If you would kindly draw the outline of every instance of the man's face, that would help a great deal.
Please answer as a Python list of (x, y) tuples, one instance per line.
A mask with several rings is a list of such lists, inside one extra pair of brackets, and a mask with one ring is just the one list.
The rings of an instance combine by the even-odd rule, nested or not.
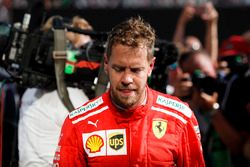
[(75, 33), (68, 31), (70, 32), (66, 32), (66, 37), (72, 44), (75, 48), (78, 48), (82, 46), (91, 40), (90, 36), (86, 35), (79, 34)]
[(202, 53), (197, 53), (196, 56), (193, 56), (188, 59), (185, 63), (183, 63), (182, 67), (183, 71), (189, 73), (189, 74), (193, 74), (195, 70), (200, 70), (206, 75), (211, 77), (216, 78), (216, 71), (211, 61), (207, 56), (201, 54), (204, 54)]
[(122, 108), (131, 109), (139, 105), (143, 102), (145, 98), (147, 79), (151, 74), (154, 64), (154, 59), (148, 61), (147, 55), (147, 51), (146, 47), (134, 48), (119, 44), (112, 46), (112, 52), (110, 57), (105, 59), (105, 70), (109, 77), (110, 81), (110, 85), (111, 97), (114, 103)]

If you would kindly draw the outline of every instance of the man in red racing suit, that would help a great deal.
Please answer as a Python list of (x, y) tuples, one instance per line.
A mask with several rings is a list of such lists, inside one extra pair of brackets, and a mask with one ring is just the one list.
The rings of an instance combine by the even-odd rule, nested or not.
[(118, 112), (116, 108), (111, 102), (109, 92), (100, 97), (94, 99), (85, 104), (81, 107), (70, 113), (64, 124), (61, 134), (61, 138), (54, 159), (54, 166), (72, 167), (89, 166), (120, 166), (139, 166), (143, 167), (148, 166), (171, 166), (200, 167), (205, 166), (202, 153), (202, 148), (199, 139), (200, 137), (198, 125), (193, 113), (188, 106), (176, 98), (169, 95), (162, 94), (147, 87), (147, 103), (134, 109), (132, 116), (128, 117), (124, 113)]
[(151, 89), (147, 85), (147, 79), (151, 75), (155, 61), (154, 52), (155, 32), (151, 26), (139, 17), (137, 18), (132, 18), (115, 26), (109, 34), (106, 52), (104, 56), (104, 69), (108, 77), (110, 84), (109, 90), (101, 96), (91, 100), (79, 108), (71, 112), (66, 119), (62, 128), (59, 144), (54, 159), (54, 166), (69, 167), (80, 167), (85, 166), (100, 167), (156, 167), (169, 167), (173, 166), (184, 167), (204, 167), (204, 163), (200, 138), (199, 128), (193, 113), (189, 107), (178, 99), (169, 95), (164, 94)]

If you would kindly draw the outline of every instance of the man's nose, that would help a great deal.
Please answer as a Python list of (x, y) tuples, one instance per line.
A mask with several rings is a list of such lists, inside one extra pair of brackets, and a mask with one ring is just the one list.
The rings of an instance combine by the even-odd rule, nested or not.
[(130, 73), (127, 69), (126, 71), (124, 71), (122, 78), (122, 80), (121, 80), (123, 84), (129, 84), (133, 82), (133, 75), (131, 73), (131, 71)]

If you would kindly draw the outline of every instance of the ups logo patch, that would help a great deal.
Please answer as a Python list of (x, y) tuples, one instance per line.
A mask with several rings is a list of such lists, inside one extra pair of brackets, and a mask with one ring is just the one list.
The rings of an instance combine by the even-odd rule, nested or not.
[(117, 150), (121, 149), (124, 145), (124, 135), (120, 133), (111, 133), (113, 134), (109, 134), (109, 138), (108, 142), (110, 147), (115, 150)]

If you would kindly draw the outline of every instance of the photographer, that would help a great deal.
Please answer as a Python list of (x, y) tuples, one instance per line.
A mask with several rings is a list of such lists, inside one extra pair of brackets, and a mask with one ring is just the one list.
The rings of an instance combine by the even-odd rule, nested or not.
[[(190, 51), (194, 51), (203, 49), (208, 52), (212, 60), (213, 66), (217, 67), (218, 45), (218, 13), (211, 2), (206, 2), (206, 3), (199, 5), (189, 3), (185, 5), (180, 15), (176, 25), (176, 29), (174, 33), (173, 40), (180, 52), (180, 54)], [(168, 79), (167, 92), (176, 96), (183, 100), (187, 100), (190, 96), (190, 90), (192, 86), (192, 82), (188, 79), (191, 77), (187, 73), (183, 74), (182, 70), (178, 68), (178, 64), (174, 64), (168, 68)], [(196, 17), (200, 18), (206, 25), (204, 47), (200, 40), (194, 35), (186, 35), (185, 33), (187, 24)]]
[[(249, 117), (249, 112), (247, 107), (249, 104), (249, 77), (246, 72), (243, 76), (235, 80), (231, 85), (229, 94), (225, 94), (224, 90), (227, 83), (224, 85), (221, 83), (217, 85), (211, 81), (218, 81), (216, 71), (212, 64), (212, 61), (206, 52), (197, 51), (195, 52), (189, 52), (182, 55), (179, 60), (179, 64), (185, 74), (187, 71), (192, 77), (193, 84), (192, 91), (192, 95), (190, 100), (188, 103), (195, 113), (201, 129), (202, 141), (207, 166), (229, 166), (234, 165), (239, 166), (248, 166), (249, 162), (247, 154), (249, 153), (249, 127), (248, 123)], [(205, 75), (206, 80), (203, 78), (196, 78), (196, 83), (194, 80), (194, 75), (197, 71), (197, 69)], [(222, 99), (223, 100), (227, 97), (227, 103), (225, 108), (219, 108)]]
[[(53, 158), (62, 125), (65, 118), (68, 114), (68, 111), (60, 99), (57, 92), (56, 88), (50, 89), (45, 89), (29, 88), (23, 94), (21, 102), (18, 137), (19, 161), (19, 167), (38, 166), (52, 166)], [(68, 87), (67, 89), (69, 94), (69, 97), (73, 103), (74, 107), (78, 107), (84, 102), (88, 100), (88, 98), (82, 90), (77, 88)], [(66, 36), (70, 42), (71, 48), (77, 48), (83, 45), (87, 42), (91, 40), (89, 36), (67, 32), (66, 31)], [(86, 20), (77, 16), (72, 19), (72, 26), (83, 29), (93, 29)], [(46, 33), (50, 30), (52, 26), (52, 22), (54, 18), (62, 18), (59, 16), (53, 16), (47, 20), (42, 29), (43, 32)]]
[[(217, 85), (213, 84), (212, 80), (216, 80), (217, 76), (216, 70), (214, 67), (211, 59), (207, 52), (203, 51), (191, 51), (181, 55), (178, 63), (182, 69), (183, 73), (188, 73), (192, 82), (192, 86), (190, 99), (187, 101), (190, 106), (194, 112), (197, 118), (201, 132), (201, 135), (204, 152), (205, 160), (207, 166), (216, 166), (221, 165), (227, 167), (230, 163), (227, 154), (228, 154), (227, 149), (218, 137), (217, 132), (212, 129), (211, 115), (214, 113), (210, 112), (218, 109), (219, 99), (219, 94)], [(209, 80), (202, 81), (203, 78), (196, 77), (196, 80), (193, 79), (198, 72), (199, 72), (206, 76)]]
[(187, 3), (184, 7), (181, 13), (177, 22), (176, 29), (173, 37), (173, 41), (178, 47), (181, 53), (192, 50), (198, 50), (203, 48), (202, 42), (194, 35), (186, 35), (185, 32), (186, 27), (189, 22), (195, 17), (199, 17), (206, 25), (205, 35), (204, 48), (209, 54), (211, 57), (212, 61), (214, 65), (217, 65), (218, 47), (218, 13), (212, 3), (213, 2), (207, 2), (202, 4), (198, 5), (197, 4)]

